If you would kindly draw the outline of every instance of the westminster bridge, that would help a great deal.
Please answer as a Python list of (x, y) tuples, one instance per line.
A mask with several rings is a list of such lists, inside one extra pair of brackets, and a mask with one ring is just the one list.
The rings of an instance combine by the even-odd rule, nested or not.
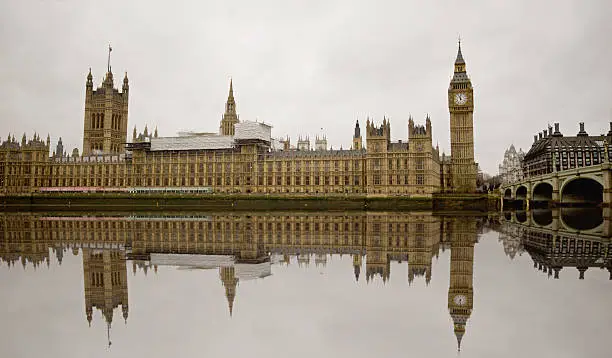
[(549, 203), (553, 206), (559, 205), (563, 206), (582, 205), (597, 205), (610, 206), (612, 199), (612, 167), (606, 162), (601, 164), (560, 171), (529, 177), (513, 183), (502, 185), (500, 189), (502, 194), (502, 205), (516, 205), (529, 208), (532, 203)]

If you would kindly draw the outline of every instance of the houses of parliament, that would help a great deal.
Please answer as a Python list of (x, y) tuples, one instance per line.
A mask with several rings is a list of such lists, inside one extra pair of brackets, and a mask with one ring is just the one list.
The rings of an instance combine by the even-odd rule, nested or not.
[(121, 192), (138, 187), (138, 192), (158, 191), (170, 188), (174, 192), (205, 188), (208, 193), (248, 193), (306, 195), (351, 194), (379, 196), (399, 195), (429, 197), (438, 192), (475, 192), (477, 167), (474, 158), (473, 114), (474, 104), (473, 91), (459, 43), (453, 76), (448, 89), (448, 106), (450, 114), (451, 156), (446, 156), (433, 146), (431, 119), (427, 117), (424, 124), (417, 124), (411, 116), (408, 121), (408, 139), (391, 142), (391, 122), (385, 117), (379, 124), (368, 118), (363, 129), (358, 121), (355, 125), (350, 149), (331, 150), (328, 146), (325, 137), (317, 138), (313, 148), (308, 138), (300, 138), (294, 147), (288, 139), (278, 141), (271, 136), (271, 126), (261, 122), (243, 121), (238, 116), (232, 81), (218, 133), (181, 133), (174, 137), (163, 137), (145, 127), (143, 132), (137, 133), (135, 126), (130, 139), (128, 133), (129, 80), (126, 73), (122, 81), (121, 92), (116, 86), (110, 64), (100, 87), (95, 89), (91, 70), (86, 78), (82, 152), (65, 153), (61, 137), (55, 150), (51, 152), (49, 135), (45, 140), (37, 134), (28, 139), (24, 134), (20, 141), (10, 134), (0, 145), (0, 195), (14, 195), (41, 192), (89, 192), (102, 190)]

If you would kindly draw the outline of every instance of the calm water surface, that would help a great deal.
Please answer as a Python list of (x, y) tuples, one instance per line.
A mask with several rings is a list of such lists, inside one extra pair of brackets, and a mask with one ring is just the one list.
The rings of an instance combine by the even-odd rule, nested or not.
[(202, 356), (225, 357), (313, 356), (388, 357), (394, 356), (463, 357), (608, 357), (612, 310), (612, 247), (609, 230), (610, 222), (597, 209), (580, 219), (580, 211), (507, 212), (499, 217), (462, 217), (415, 213), (269, 213), (265, 214), (207, 213), (159, 213), (115, 214), (25, 213), (0, 215), (0, 305), (5, 309), (0, 322), (1, 357), (139, 357)]

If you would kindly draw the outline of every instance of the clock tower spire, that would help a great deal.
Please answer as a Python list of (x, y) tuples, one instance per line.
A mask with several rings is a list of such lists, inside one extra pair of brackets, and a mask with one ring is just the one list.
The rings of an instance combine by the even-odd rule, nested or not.
[(465, 61), (462, 54), (461, 45), (461, 41), (459, 40), (457, 56), (454, 65), (454, 73), (448, 89), (448, 101), (450, 116), (451, 160), (452, 189), (456, 192), (475, 192), (476, 188), (476, 165), (474, 161), (473, 108), (474, 110), (474, 100), (472, 84), (467, 74)]

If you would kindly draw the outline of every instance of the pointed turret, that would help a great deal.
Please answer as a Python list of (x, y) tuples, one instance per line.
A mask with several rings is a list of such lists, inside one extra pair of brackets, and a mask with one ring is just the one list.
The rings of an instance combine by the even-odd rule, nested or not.
[(89, 68), (89, 71), (87, 76), (86, 85), (86, 94), (89, 95), (93, 92), (93, 77), (91, 72), (91, 68)]
[(360, 130), (359, 121), (357, 120), (355, 126), (353, 140), (353, 144), (352, 149), (355, 150), (362, 150), (362, 139)]
[(129, 309), (127, 304), (123, 304), (122, 307), (122, 313), (124, 320), (125, 323), (127, 323), (128, 313), (129, 315)]
[(225, 113), (223, 114), (220, 126), (220, 135), (234, 135), (235, 131), (235, 124), (239, 122), (239, 119), (236, 110), (236, 105), (233, 92), (233, 81), (234, 80), (230, 79), (230, 85), (228, 97), (225, 108)]
[(109, 70), (106, 75), (103, 84), (103, 86), (110, 89), (113, 89), (114, 86), (113, 73)]
[(123, 81), (123, 85), (122, 89), (124, 93), (125, 92), (129, 90), (129, 82), (127, 74), (127, 70), (125, 73), (125, 75)]
[(354, 273), (356, 282), (358, 282), (360, 275), (361, 268), (362, 264), (362, 259), (361, 255), (357, 254), (355, 254), (353, 255), (353, 259)]
[(154, 138), (157, 138), (158, 136), (158, 132), (157, 127), (156, 125), (154, 132)]

